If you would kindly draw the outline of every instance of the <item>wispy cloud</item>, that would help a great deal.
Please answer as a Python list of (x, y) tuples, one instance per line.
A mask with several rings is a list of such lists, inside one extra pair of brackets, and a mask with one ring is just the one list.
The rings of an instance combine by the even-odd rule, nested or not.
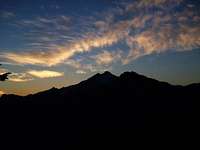
[(94, 56), (91, 57), (95, 60), (95, 61), (97, 64), (102, 65), (108, 65), (121, 59), (121, 51), (117, 52), (111, 52), (104, 50), (103, 52), (98, 54)]
[(66, 43), (67, 39), (62, 36), (66, 36), (66, 35), (70, 36), (70, 32), (73, 27), (71, 22), (71, 18), (69, 16), (63, 15), (56, 15), (54, 16), (44, 17), (39, 16), (31, 19), (21, 20), (17, 21), (15, 24), (19, 29), (26, 30), (28, 31), (23, 33), (23, 37), (25, 41), (26, 39), (26, 45), (30, 47), (30, 49), (40, 49), (42, 50), (52, 48), (52, 45), (59, 45)]
[(27, 64), (38, 65), (51, 66), (56, 65), (62, 63), (73, 56), (78, 53), (88, 52), (95, 48), (98, 48), (112, 45), (112, 44), (117, 42), (121, 39), (124, 34), (124, 31), (119, 28), (124, 28), (123, 26), (127, 25), (125, 24), (118, 24), (114, 32), (113, 30), (105, 33), (99, 36), (97, 35), (89, 35), (86, 37), (82, 39), (78, 39), (78, 40), (64, 46), (58, 46), (54, 49), (47, 51), (19, 53), (2, 53), (0, 56), (14, 62), (21, 64)]
[(138, 11), (138, 9), (146, 9), (154, 7), (161, 8), (165, 8), (166, 6), (171, 7), (173, 7), (180, 4), (180, 3), (184, 1), (185, 0), (137, 0), (132, 3), (129, 3), (125, 5), (126, 11), (130, 12), (131, 11)]
[(76, 73), (79, 74), (86, 74), (87, 72), (83, 70), (77, 70)]
[[(125, 64), (140, 57), (154, 53), (161, 53), (169, 51), (176, 51), (180, 52), (181, 51), (192, 50), (196, 48), (200, 47), (200, 28), (198, 25), (200, 21), (197, 17), (199, 13), (187, 8), (187, 7), (183, 2), (184, 0), (169, 1), (163, 0), (154, 0), (150, 1), (140, 1), (136, 6), (136, 3), (127, 5), (126, 11), (133, 12), (138, 11), (143, 6), (147, 12), (151, 12), (148, 9), (152, 7), (159, 7), (159, 10), (152, 13), (146, 14), (140, 11), (139, 15), (134, 18), (132, 22), (132, 26), (136, 33), (137, 34), (128, 34), (126, 37), (126, 42), (130, 49), (129, 53), (126, 58), (121, 61)], [(175, 6), (185, 8), (181, 11), (175, 11), (170, 8)], [(170, 12), (171, 11), (175, 14), (171, 14)]]
[(2, 74), (8, 72), (8, 70), (3, 68), (0, 68), (0, 74)]
[[(13, 66), (24, 66), (22, 64), (18, 64), (9, 62), (0, 61), (0, 64)], [(0, 57), (1, 59), (1, 55)]]
[(195, 27), (191, 27), (186, 25), (181, 25), (180, 29), (180, 33), (177, 37), (177, 44), (181, 46), (180, 47), (184, 50), (186, 49), (187, 51), (187, 49), (198, 48), (200, 45), (200, 27), (196, 26)]
[(9, 77), (9, 81), (16, 82), (25, 82), (34, 80), (34, 78), (28, 74), (26, 73), (12, 73)]
[[(13, 72), (10, 76), (9, 74), (9, 81), (16, 82), (26, 82), (30, 81), (35, 80), (35, 76), (37, 78), (51, 78), (64, 76), (64, 73), (63, 72), (59, 72), (46, 70), (29, 70), (24, 72), (18, 73)], [(9, 71), (6, 69), (0, 69), (0, 74), (7, 72)]]
[(0, 11), (0, 18), (7, 19), (14, 17), (15, 17), (15, 14), (13, 12), (5, 11)]
[[(25, 72), (26, 73), (18, 73), (12, 72), (10, 76), (9, 74), (9, 79), (7, 80), (14, 82), (25, 82), (30, 81), (35, 79), (30, 75)], [(9, 69), (0, 68), (0, 74), (6, 73), (11, 71), (7, 70)]]
[(60, 77), (64, 75), (64, 73), (60, 72), (51, 71), (47, 70), (31, 70), (27, 72), (29, 74), (35, 77), (40, 78), (47, 78)]
[(91, 72), (95, 72), (96, 70), (96, 66), (93, 64), (88, 64), (81, 62), (84, 61), (80, 59), (78, 60), (70, 59), (66, 61), (65, 61), (64, 65), (65, 64), (76, 69), (79, 69), (76, 71), (81, 70), (86, 72), (90, 71)]
[[(198, 9), (193, 9), (195, 5), (189, 7), (185, 0), (136, 0), (135, 2), (123, 4), (119, 11), (114, 11), (102, 19), (98, 20), (92, 19), (93, 22), (82, 22), (80, 23), (83, 30), (88, 29), (84, 32), (76, 33), (81, 37), (73, 36), (69, 31), (78, 32), (71, 29), (71, 18), (61, 15), (58, 17), (49, 19), (40, 17), (33, 21), (25, 20), (20, 23), (24, 26), (32, 26), (34, 30), (29, 36), (35, 39), (29, 44), (33, 46), (33, 50), (19, 53), (12, 52), (8, 53), (0, 53), (0, 57), (6, 59), (7, 61), (26, 65), (26, 64), (48, 66), (55, 66), (63, 63), (71, 66), (75, 68), (79, 69), (84, 65), (72, 61), (73, 57), (81, 53), (85, 53), (89, 55), (89, 53), (97, 48), (101, 48), (101, 51), (99, 55), (95, 56), (93, 60), (99, 65), (109, 64), (116, 60), (120, 60), (125, 64), (140, 57), (154, 53), (163, 53), (170, 50), (179, 51), (191, 50), (200, 47), (200, 19)], [(117, 54), (119, 52), (107, 52), (103, 50), (108, 47), (120, 42), (124, 42), (129, 49), (128, 53)], [(55, 30), (52, 31), (51, 25), (55, 26)], [(182, 9), (173, 10), (176, 7), (181, 7)], [(85, 68), (90, 68), (85, 64)]]
[(34, 27), (38, 27), (38, 31), (37, 29), (38, 32), (42, 31), (39, 29), (44, 29), (46, 31), (50, 29), (50, 27), (53, 27), (58, 30), (63, 29), (69, 30), (70, 29), (66, 27), (69, 27), (70, 21), (70, 17), (63, 15), (58, 15), (60, 16), (50, 17), (38, 17), (32, 20), (22, 20), (18, 22), (18, 25), (22, 25), (24, 28), (24, 26), (28, 26), (28, 27), (33, 29)]

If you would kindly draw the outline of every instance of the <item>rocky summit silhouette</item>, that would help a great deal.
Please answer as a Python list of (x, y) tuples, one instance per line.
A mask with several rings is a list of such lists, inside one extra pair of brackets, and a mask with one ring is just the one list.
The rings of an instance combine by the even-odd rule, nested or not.
[[(193, 121), (194, 113), (197, 109), (197, 104), (200, 98), (200, 84), (193, 84), (186, 86), (175, 86), (165, 82), (161, 82), (154, 79), (143, 76), (134, 72), (126, 72), (117, 77), (109, 72), (103, 72), (105, 73), (95, 75), (90, 78), (75, 85), (59, 89), (55, 88), (35, 94), (26, 96), (8, 95), (4, 95), (0, 98), (1, 110), (1, 116), (5, 116), (4, 123), (12, 132), (13, 124), (17, 128), (23, 131), (25, 127), (33, 129), (38, 129), (32, 131), (31, 135), (43, 133), (44, 136), (38, 137), (42, 142), (45, 137), (48, 141), (47, 145), (54, 143), (61, 146), (66, 144), (77, 143), (97, 142), (95, 139), (101, 140), (106, 139), (110, 141), (109, 134), (112, 135), (112, 140), (117, 140), (117, 138), (125, 137), (130, 132), (133, 140), (136, 141), (141, 138), (147, 137), (147, 139), (151, 139), (150, 135), (155, 135), (159, 137), (166, 137), (166, 135), (171, 135), (179, 130), (183, 132), (195, 130)], [(132, 129), (125, 133), (117, 129)], [(50, 105), (28, 105), (26, 104), (52, 104)], [(18, 104), (16, 105), (5, 105), (2, 104)], [(18, 122), (18, 127), (15, 123)], [(13, 122), (10, 120), (17, 120)]]
[(0, 104), (64, 104), (71, 105), (69, 104), (86, 105), (115, 105), (136, 106), (146, 106), (145, 110), (154, 111), (177, 111), (182, 110), (184, 111), (192, 109), (192, 104), (199, 98), (200, 84), (193, 84), (186, 86), (175, 86), (165, 82), (161, 82), (154, 79), (143, 76), (134, 72), (126, 72), (120, 75), (119, 77), (114, 75), (107, 71), (101, 74), (99, 73), (86, 80), (81, 82), (78, 84), (63, 88), (59, 89), (55, 88), (35, 94), (25, 96), (9, 95), (3, 95), (0, 99)]
[[(175, 86), (165, 82), (161, 82), (151, 78), (146, 77), (135, 72), (126, 72), (120, 75), (121, 76), (116, 76), (107, 71), (101, 74), (99, 73), (86, 80), (81, 82), (78, 84), (63, 88), (59, 89), (55, 88), (35, 94), (26, 96), (8, 95), (3, 95), (0, 99), (0, 104), (60, 104), (63, 106), (80, 106), (83, 112), (89, 116), (93, 114), (97, 115), (100, 117), (107, 118), (109, 122), (112, 122), (110, 118), (122, 116), (129, 116), (133, 114), (140, 114), (135, 116), (136, 117), (142, 115), (147, 112), (152, 113), (160, 112), (158, 113), (175, 112), (190, 112), (194, 111), (195, 104), (197, 103), (200, 97), (200, 84), (193, 84), (186, 86)], [(125, 122), (128, 120), (120, 118)], [(128, 122), (127, 124), (131, 126)], [(118, 120), (117, 118), (114, 119)]]

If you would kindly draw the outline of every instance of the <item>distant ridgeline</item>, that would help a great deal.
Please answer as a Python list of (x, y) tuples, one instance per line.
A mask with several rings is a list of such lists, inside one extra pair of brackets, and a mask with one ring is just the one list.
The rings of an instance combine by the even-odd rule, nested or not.
[(126, 72), (120, 75), (119, 77), (114, 75), (109, 72), (105, 72), (102, 74), (97, 74), (88, 79), (77, 84), (72, 86), (66, 87), (59, 89), (53, 88), (49, 90), (32, 95), (25, 96), (9, 95), (3, 95), (0, 99), (0, 104), (64, 104), (71, 105), (69, 104), (94, 105), (125, 105), (138, 108), (142, 107), (146, 110), (157, 111), (188, 111), (192, 109), (192, 104), (200, 98), (200, 84), (194, 84), (186, 86), (177, 86), (171, 85), (165, 82), (161, 82), (138, 74), (134, 72)]
[[(97, 139), (104, 139), (108, 138), (109, 132), (113, 131), (113, 135), (118, 135), (120, 130), (109, 130), (112, 129), (133, 129), (131, 135), (135, 140), (144, 135), (145, 138), (151, 135), (157, 135), (159, 138), (162, 132), (163, 135), (161, 137), (165, 136), (164, 131), (166, 131), (170, 136), (179, 130), (186, 132), (188, 130), (195, 130), (193, 120), (193, 114), (198, 106), (197, 103), (200, 99), (200, 84), (194, 84), (186, 86), (174, 86), (167, 83), (158, 81), (138, 74), (134, 72), (125, 72), (118, 77), (108, 72), (101, 74), (97, 74), (90, 78), (75, 85), (59, 89), (55, 88), (32, 95), (25, 96), (9, 95), (3, 95), (0, 99), (1, 113), (1, 117), (4, 117), (3, 125), (10, 126), (9, 130), (18, 123), (20, 123), (18, 127), (20, 132), (26, 127), (30, 130), (29, 126), (34, 126), (30, 129), (38, 129), (31, 132), (39, 135), (45, 131), (45, 137), (48, 141), (47, 145), (57, 142), (59, 146), (67, 143), (76, 143), (82, 141), (83, 143)], [(120, 135), (111, 138), (123, 138), (127, 135)], [(7, 106), (2, 104), (16, 104), (18, 105)], [(29, 105), (31, 104), (52, 104), (48, 105)], [(80, 134), (84, 134), (84, 138), (80, 138)], [(102, 130), (91, 130), (87, 129), (104, 129)], [(43, 136), (38, 138), (43, 141)], [(5, 108), (3, 112), (1, 111)]]

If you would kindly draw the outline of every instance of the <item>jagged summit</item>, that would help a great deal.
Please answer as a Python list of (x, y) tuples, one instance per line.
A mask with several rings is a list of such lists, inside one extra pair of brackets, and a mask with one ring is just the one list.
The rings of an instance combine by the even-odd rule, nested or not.
[(122, 73), (120, 76), (117, 76), (108, 71), (106, 71), (102, 73), (98, 73), (86, 80), (86, 81), (93, 80), (111, 80), (119, 78), (130, 78), (137, 77), (135, 78), (141, 77), (145, 78), (145, 76), (139, 74), (133, 71), (127, 72)]
[(120, 75), (120, 78), (129, 77), (133, 77), (136, 76), (134, 77), (143, 76), (133, 71), (129, 71), (131, 72), (125, 72)]
[(55, 87), (53, 87), (49, 90), (59, 90)]
[(108, 71), (104, 71), (106, 72), (99, 74), (101, 73), (98, 73), (86, 80), (80, 83), (85, 83), (92, 84), (90, 83), (95, 84), (104, 84), (109, 83), (114, 80), (118, 78), (118, 77), (114, 75), (110, 72)]
[[(78, 84), (63, 88), (62, 89), (52, 88), (46, 91), (41, 92), (24, 97), (8, 95), (3, 95), (0, 99), (0, 103), (23, 103), (50, 104), (58, 104), (81, 103), (106, 103), (108, 104), (133, 103), (137, 100), (143, 99), (149, 106), (152, 102), (152, 108), (158, 109), (159, 107), (155, 108), (157, 102), (159, 103), (163, 102), (163, 106), (169, 107), (175, 107), (175, 104), (179, 105), (180, 103), (187, 102), (194, 97), (193, 96), (198, 94), (199, 88), (198, 84), (193, 85), (184, 87), (179, 87), (175, 86), (150, 78), (146, 77), (135, 72), (125, 72), (118, 76), (112, 74), (111, 72), (106, 71), (103, 73), (98, 73), (84, 81), (83, 81)], [(187, 98), (189, 99), (184, 101), (179, 102), (179, 100)], [(149, 99), (154, 100), (152, 101), (145, 101)], [(182, 104), (186, 107), (188, 105)], [(169, 105), (164, 104), (167, 102)]]
[(102, 73), (102, 75), (114, 75), (110, 72), (108, 71), (104, 71), (106, 72)]
[(100, 74), (102, 78), (113, 79), (117, 78), (117, 76), (113, 75), (111, 72), (107, 71), (103, 72), (105, 73)]
[(102, 73), (98, 73), (92, 77), (108, 78), (114, 78), (118, 76), (116, 76), (111, 73), (112, 72), (106, 71)]

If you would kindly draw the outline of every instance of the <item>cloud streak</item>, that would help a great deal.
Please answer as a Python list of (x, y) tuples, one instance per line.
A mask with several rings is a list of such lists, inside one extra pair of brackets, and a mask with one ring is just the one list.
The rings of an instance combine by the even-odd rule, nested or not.
[(121, 54), (120, 50), (119, 52), (111, 52), (104, 50), (103, 52), (98, 54), (94, 56), (92, 56), (92, 57), (98, 65), (108, 65), (121, 59)]
[(60, 77), (64, 75), (64, 73), (52, 71), (46, 70), (41, 70), (43, 71), (37, 70), (31, 70), (27, 72), (29, 74), (35, 77), (40, 78), (49, 78)]
[(16, 82), (26, 82), (34, 80), (34, 78), (28, 74), (26, 73), (12, 73), (9, 77), (9, 81)]
[(0, 55), (0, 57), (4, 58), (17, 63), (22, 64), (40, 65), (47, 66), (53, 66), (62, 63), (73, 56), (78, 53), (88, 52), (95, 48), (102, 48), (106, 46), (109, 46), (119, 41), (122, 37), (124, 30), (119, 29), (123, 27), (124, 29), (123, 24), (119, 24), (116, 28), (115, 31), (111, 31), (107, 32), (102, 35), (99, 36), (95, 35), (88, 35), (86, 38), (80, 39), (64, 46), (58, 46), (54, 49), (47, 51), (19, 53), (4, 53)]
[[(106, 16), (104, 20), (94, 20), (92, 24), (89, 27), (90, 32), (85, 32), (79, 37), (69, 36), (60, 32), (68, 31), (70, 22), (71, 19), (65, 16), (61, 16), (53, 19), (48, 19), (39, 17), (34, 21), (22, 21), (23, 25), (30, 25), (39, 28), (39, 33), (44, 32), (44, 36), (38, 37), (39, 41), (36, 40), (31, 46), (41, 47), (41, 49), (34, 50), (27, 52), (16, 53), (12, 52), (8, 53), (0, 53), (0, 58), (6, 59), (7, 61), (26, 65), (26, 64), (35, 65), (46, 66), (50, 67), (64, 63), (79, 69), (81, 65), (78, 63), (71, 62), (72, 58), (78, 54), (86, 53), (90, 56), (90, 52), (98, 48), (102, 49), (100, 54), (96, 56), (93, 56), (93, 60), (99, 65), (106, 65), (121, 59), (124, 65), (140, 57), (156, 53), (163, 53), (170, 50), (181, 52), (180, 51), (190, 50), (200, 47), (200, 26), (199, 28), (200, 21), (199, 12), (186, 5), (184, 0), (137, 0), (133, 2), (123, 5), (123, 9), (120, 9), (120, 13), (115, 14), (115, 10), (112, 15)], [(113, 52), (102, 51), (106, 48), (118, 43), (123, 41), (129, 49), (128, 53), (119, 54), (118, 52), (111, 53)], [(49, 31), (49, 25), (54, 25), (59, 34), (55, 32)], [(62, 40), (61, 44), (53, 44), (55, 39)], [(182, 11), (177, 11), (173, 9), (175, 7), (182, 7)], [(55, 34), (57, 38), (51, 38), (50, 34)], [(160, 8), (155, 10), (152, 13), (152, 8)], [(192, 5), (192, 8), (196, 7)]]
[(35, 80), (35, 78), (42, 78), (40, 79), (47, 78), (52, 78), (64, 76), (64, 73), (63, 72), (59, 72), (46, 70), (30, 70), (25, 72), (19, 73), (12, 73), (9, 77), (9, 81), (14, 82), (26, 82)]
[(0, 74), (4, 74), (4, 73), (8, 72), (8, 70), (3, 68), (0, 68)]
[(3, 18), (4, 19), (8, 19), (16, 16), (15, 15), (13, 12), (5, 11), (1, 11), (0, 14), (0, 19)]

